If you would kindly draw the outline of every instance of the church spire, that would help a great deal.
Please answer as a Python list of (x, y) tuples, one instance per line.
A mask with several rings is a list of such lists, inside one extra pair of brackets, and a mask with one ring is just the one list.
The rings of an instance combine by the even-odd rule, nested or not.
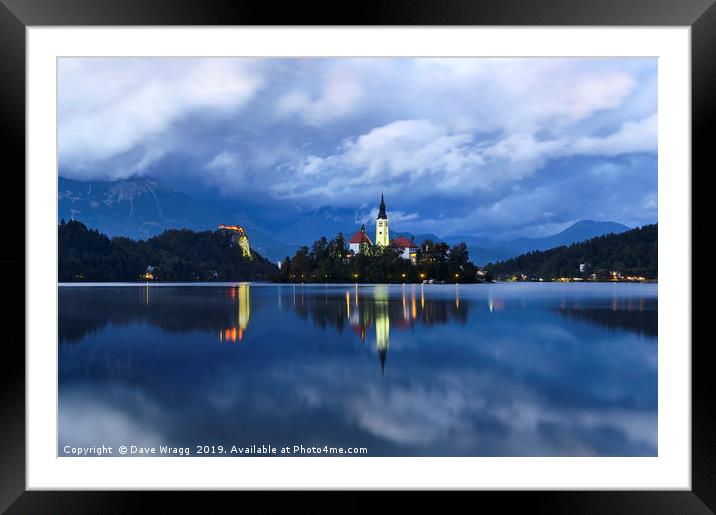
[(381, 192), (381, 201), (379, 209), (379, 213), (376, 220), (376, 235), (375, 244), (379, 247), (386, 247), (390, 244), (388, 222), (383, 194)]
[(383, 195), (383, 193), (381, 193), (381, 202), (379, 208), (379, 213), (377, 218), (380, 219), (387, 219), (386, 210)]

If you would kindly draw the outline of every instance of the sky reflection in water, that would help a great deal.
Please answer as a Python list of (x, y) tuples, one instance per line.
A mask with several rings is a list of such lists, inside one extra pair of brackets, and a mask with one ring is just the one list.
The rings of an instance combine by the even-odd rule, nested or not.
[(366, 446), (370, 456), (656, 456), (657, 448), (657, 285), (644, 284), (546, 284), (488, 285), (224, 285), (91, 287), (63, 286), (59, 288), (59, 373), (60, 445), (127, 444), (193, 446), (199, 444), (247, 445)]

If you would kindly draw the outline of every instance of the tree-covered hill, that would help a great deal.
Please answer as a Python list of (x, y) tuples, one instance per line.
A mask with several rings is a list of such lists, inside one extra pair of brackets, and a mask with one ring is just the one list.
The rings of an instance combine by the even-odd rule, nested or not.
[(233, 235), (223, 231), (168, 230), (150, 239), (137, 241), (122, 237), (109, 238), (77, 221), (63, 222), (58, 226), (59, 253), (58, 260), (59, 282), (88, 281), (106, 282), (119, 281), (138, 281), (149, 267), (154, 278), (161, 281), (183, 281), (208, 280), (231, 281), (258, 280), (273, 280), (278, 273), (277, 266), (252, 250), (252, 259), (244, 258)]
[[(623, 276), (642, 276), (648, 279), (656, 279), (658, 275), (658, 227), (656, 223), (617, 234), (609, 234), (581, 242), (544, 251), (533, 251), (511, 259), (487, 265), (487, 270), (492, 276), (505, 278), (512, 276), (551, 279), (562, 277), (577, 277), (592, 278), (594, 273), (597, 279), (608, 279), (612, 271), (618, 272)], [(580, 264), (584, 266), (584, 271), (580, 271)]]

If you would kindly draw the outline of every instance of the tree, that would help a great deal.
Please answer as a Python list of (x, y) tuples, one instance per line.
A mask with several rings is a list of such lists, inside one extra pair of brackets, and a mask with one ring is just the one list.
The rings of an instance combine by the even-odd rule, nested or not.
[(469, 253), (465, 243), (459, 243), (451, 248), (448, 259), (449, 269), (449, 273), (451, 278), (457, 274), (464, 279), (464, 270), (469, 261)]
[(312, 268), (311, 255), (310, 257), (308, 247), (302, 246), (295, 255), (292, 261), (290, 269), (291, 273), (291, 279), (297, 282), (301, 282), (310, 279)]
[(290, 282), (290, 276), (291, 260), (287, 255), (281, 263), (280, 272), (280, 277), (282, 282)]

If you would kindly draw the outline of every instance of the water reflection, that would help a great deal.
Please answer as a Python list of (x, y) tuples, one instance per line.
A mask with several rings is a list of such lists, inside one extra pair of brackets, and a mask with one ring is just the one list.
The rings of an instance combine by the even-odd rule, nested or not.
[[(374, 290), (375, 320), (376, 336), (376, 346), (380, 357), (381, 367), (381, 373), (384, 374), (385, 362), (388, 350), (390, 334), (390, 322), (388, 304), (387, 286), (377, 286)], [(405, 291), (403, 291), (403, 305), (405, 305)]]
[(237, 304), (237, 316), (234, 324), (227, 328), (219, 332), (219, 341), (234, 342), (243, 340), (244, 333), (248, 325), (250, 316), (250, 285), (247, 283), (243, 283), (236, 287), (229, 288), (229, 299)]
[[(90, 307), (82, 288), (62, 288), (61, 293), (66, 300), (60, 303), (60, 343), (73, 343), (100, 331), (107, 325), (122, 326), (139, 321), (153, 325), (171, 333), (181, 333), (214, 329), (220, 342), (234, 343), (244, 341), (251, 318), (252, 287), (248, 282), (222, 287), (211, 288), (197, 299), (196, 287), (184, 286), (169, 289), (148, 284), (140, 287), (141, 303), (135, 302), (134, 288), (93, 288), (95, 292), (109, 293), (92, 298)], [(379, 354), (383, 373), (392, 331), (412, 330), (418, 324), (427, 326), (454, 323), (467, 324), (475, 299), (461, 299), (460, 284), (444, 287), (440, 295), (426, 298), (425, 285), (403, 285), (398, 287), (385, 285), (365, 286), (352, 285), (343, 288), (326, 285), (322, 287), (322, 295), (315, 295), (315, 287), (295, 285), (273, 287), (271, 294), (276, 296), (278, 311), (289, 311), (323, 329), (332, 327), (342, 332), (346, 323), (364, 343), (371, 327), (375, 326), (374, 345)], [(611, 330), (629, 330), (641, 335), (656, 338), (658, 331), (657, 301), (655, 297), (633, 296), (621, 298), (612, 290), (608, 305), (587, 299), (567, 298), (563, 291), (559, 296), (559, 308), (554, 311), (566, 318), (589, 323)], [(517, 309), (516, 301), (488, 286), (485, 299), (489, 314), (503, 312), (509, 303)], [(256, 307), (260, 310), (267, 297), (262, 293)], [(389, 295), (391, 288), (401, 288), (399, 297)], [(519, 299), (519, 309), (525, 309), (524, 299)], [(290, 288), (290, 303), (284, 298)], [(447, 299), (447, 291), (453, 298)]]
[[(323, 295), (303, 295), (307, 288), (313, 293), (314, 289), (306, 286), (296, 285), (291, 294), (295, 298), (297, 289), (299, 301), (290, 303), (290, 310), (303, 319), (309, 320), (322, 329), (333, 327), (341, 333), (347, 324), (361, 342), (369, 341), (374, 344), (380, 358), (381, 372), (385, 374), (385, 365), (390, 343), (391, 331), (403, 331), (414, 330), (416, 325), (437, 325), (455, 322), (462, 324), (467, 322), (469, 311), (468, 304), (461, 303), (459, 286), (455, 285), (448, 288), (454, 289), (454, 299), (437, 296), (426, 300), (424, 286), (408, 285), (393, 287), (387, 285), (361, 286), (354, 285), (345, 287), (341, 296), (335, 287), (329, 289), (324, 287)], [(375, 338), (372, 342), (368, 336), (371, 326), (375, 326)], [(400, 288), (400, 297), (391, 296), (391, 288)], [(420, 304), (416, 299), (420, 289)]]
[(562, 308), (558, 311), (562, 316), (576, 320), (587, 322), (596, 325), (612, 330), (627, 330), (632, 331), (640, 335), (656, 338), (658, 334), (658, 314), (656, 310), (644, 310), (645, 299), (640, 299), (641, 309), (633, 311), (629, 310), (615, 310), (602, 307), (590, 308), (566, 307)]
[(521, 455), (656, 455), (657, 290), (641, 285), (491, 285), (289, 285), (229, 284), (206, 286), (61, 287), (59, 292), (60, 442), (91, 443), (102, 437), (109, 443), (132, 437), (147, 443), (192, 444), (201, 439), (219, 442), (265, 441), (337, 445), (367, 445), (372, 456)]

